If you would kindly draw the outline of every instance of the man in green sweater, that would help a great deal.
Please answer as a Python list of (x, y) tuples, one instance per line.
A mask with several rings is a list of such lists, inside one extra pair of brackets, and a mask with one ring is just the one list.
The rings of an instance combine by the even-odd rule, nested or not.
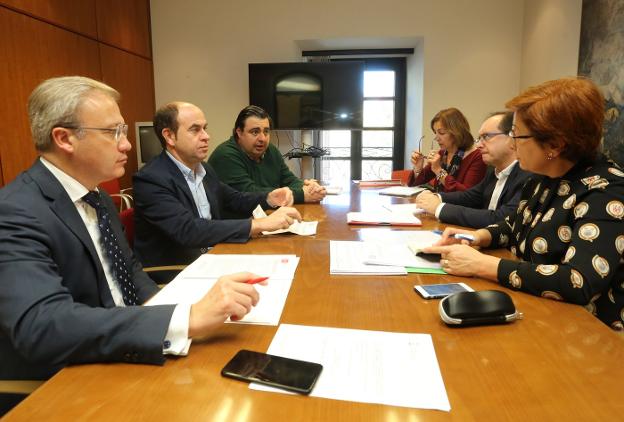
[(295, 203), (312, 202), (318, 202), (324, 198), (327, 190), (312, 179), (301, 180), (290, 171), (276, 146), (269, 143), (272, 123), (268, 113), (260, 107), (251, 105), (243, 109), (237, 117), (232, 137), (218, 146), (210, 157), (209, 162), (216, 172), (221, 181), (242, 192), (268, 192), (281, 187), (288, 187), (292, 190)]

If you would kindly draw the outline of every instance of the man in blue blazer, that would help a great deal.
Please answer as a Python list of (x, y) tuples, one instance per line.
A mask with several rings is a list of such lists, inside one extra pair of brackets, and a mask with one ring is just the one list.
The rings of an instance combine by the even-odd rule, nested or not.
[(483, 161), (490, 166), (483, 180), (472, 188), (461, 192), (456, 192), (436, 194), (426, 191), (418, 195), (415, 202), (417, 206), (436, 216), (441, 222), (469, 227), (481, 228), (501, 220), (507, 215), (515, 211), (518, 205), (521, 189), (530, 173), (524, 171), (518, 166), (515, 153), (507, 135), (511, 129), (514, 114), (510, 112), (496, 112), (484, 121), (479, 131), (478, 144), (482, 154)]
[[(120, 362), (164, 364), (166, 354), (186, 355), (192, 337), (208, 335), (231, 316), (243, 317), (259, 299), (256, 290), (245, 282), (251, 275), (247, 273), (221, 277), (213, 289), (194, 305), (139, 306), (159, 290), (144, 272), (129, 247), (110, 197), (100, 191), (98, 201), (90, 205), (88, 199), (98, 197), (97, 184), (122, 176), (131, 146), (126, 136), (128, 128), (118, 108), (118, 92), (102, 83), (84, 77), (61, 77), (45, 81), (34, 90), (29, 99), (30, 124), (39, 157), (32, 166), (0, 191), (0, 347), (0, 379), (46, 379), (66, 365), (93, 362)], [(0, 397), (0, 415), (13, 398)], [(126, 289), (133, 291), (132, 298), (126, 296)]]
[[(276, 189), (268, 193), (254, 192), (240, 192), (220, 182), (211, 166), (204, 162), (207, 157), (210, 137), (206, 131), (207, 123), (203, 112), (193, 104), (181, 102), (172, 102), (158, 109), (154, 118), (154, 127), (163, 147), (163, 152), (148, 163), (133, 176), (133, 189), (135, 205), (135, 252), (144, 266), (154, 266), (188, 264), (215, 244), (223, 242), (243, 243), (263, 231), (271, 231), (287, 227), (301, 217), (297, 210), (288, 206), (293, 203), (292, 191), (287, 187)], [(250, 216), (257, 205), (278, 209), (265, 218), (222, 219), (226, 210)]]

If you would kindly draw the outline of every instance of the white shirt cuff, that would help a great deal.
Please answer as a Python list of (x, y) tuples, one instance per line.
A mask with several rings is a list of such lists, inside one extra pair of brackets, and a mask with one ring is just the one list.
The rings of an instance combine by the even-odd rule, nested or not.
[(445, 203), (441, 202), (436, 208), (434, 213), (436, 218), (439, 219), (439, 216), (443, 207), (444, 207)]
[(179, 304), (175, 306), (163, 344), (163, 354), (186, 356), (190, 347), (192, 340), (188, 338), (189, 323), (191, 304)]

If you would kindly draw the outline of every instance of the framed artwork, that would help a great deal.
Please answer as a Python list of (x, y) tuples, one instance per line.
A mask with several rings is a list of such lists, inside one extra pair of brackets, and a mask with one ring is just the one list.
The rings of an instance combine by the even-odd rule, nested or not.
[(604, 150), (606, 154), (620, 165), (624, 165), (624, 0), (583, 0), (578, 74), (590, 78), (602, 89), (606, 102), (606, 107), (604, 141)]

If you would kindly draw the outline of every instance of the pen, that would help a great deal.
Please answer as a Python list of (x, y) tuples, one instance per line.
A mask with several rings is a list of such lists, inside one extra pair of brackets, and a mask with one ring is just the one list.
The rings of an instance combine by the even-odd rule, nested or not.
[(245, 282), (248, 284), (255, 284), (259, 283), (268, 279), (270, 277), (260, 277), (256, 278), (249, 279)]
[[(470, 242), (474, 242), (474, 236), (469, 234), (461, 233), (457, 233), (451, 236), (455, 238), (455, 239), (462, 240), (466, 240)], [(443, 231), (441, 230), (432, 230), (433, 233), (440, 235), (442, 235)]]

